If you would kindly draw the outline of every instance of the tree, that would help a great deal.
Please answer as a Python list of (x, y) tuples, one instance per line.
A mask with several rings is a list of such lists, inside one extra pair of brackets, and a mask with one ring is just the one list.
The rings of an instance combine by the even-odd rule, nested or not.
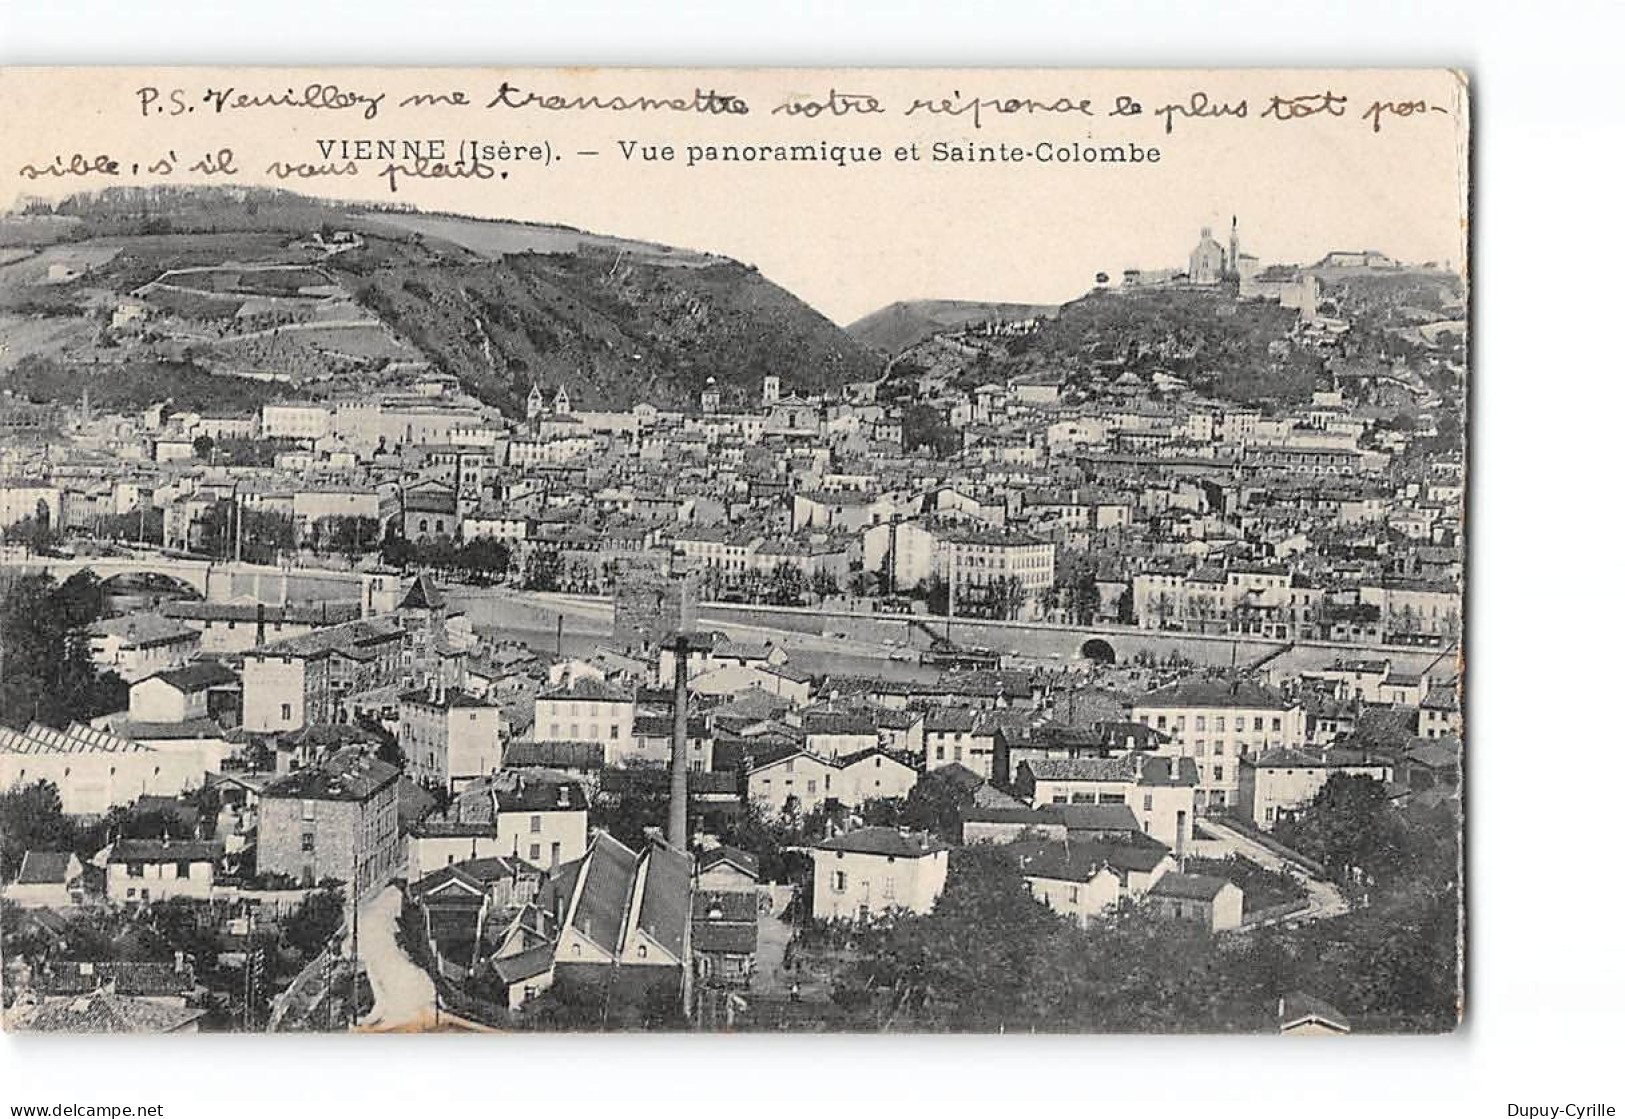
[(315, 957), (341, 927), (345, 916), (345, 903), (343, 894), (338, 889), (324, 888), (306, 896), (284, 924), (283, 935), (287, 943), (306, 960)]
[(910, 791), (901, 808), (900, 821), (905, 826), (928, 831), (950, 842), (960, 843), (962, 810), (973, 801), (974, 787), (965, 782), (953, 780), (940, 769), (929, 771), (921, 776)]
[(1365, 875), (1383, 875), (1398, 868), (1397, 858), (1403, 847), (1400, 825), (1381, 783), (1370, 776), (1336, 773), (1328, 780), (1305, 811), (1277, 826), (1277, 836), (1282, 843), (1323, 864), (1338, 880), (1348, 879), (1356, 867)]
[(63, 814), (60, 796), (55, 785), (43, 780), (30, 785), (21, 786), (0, 794), (0, 876), (9, 881), (15, 878), (25, 853), (31, 850), (48, 851), (73, 850), (77, 830)]
[(193, 441), (194, 456), (201, 460), (210, 461), (216, 446), (214, 438), (207, 434), (200, 434)]
[(798, 606), (804, 604), (808, 588), (807, 579), (800, 569), (787, 562), (778, 564), (773, 570), (770, 587), (769, 598), (772, 604), (784, 606)]
[(127, 707), (128, 686), (114, 674), (99, 671), (90, 661), (82, 629), (100, 616), (102, 599), (100, 582), (88, 572), (79, 572), (59, 585), (47, 575), (26, 576), (12, 583), (0, 605), (0, 633), (5, 634), (5, 656), (0, 668), (0, 721), (19, 728), (35, 720), (57, 728)]
[(322, 517), (315, 522), (311, 536), (313, 546), (319, 551), (338, 552), (353, 560), (377, 546), (378, 541), (379, 521), (375, 518), (362, 515), (342, 514)]
[(904, 450), (910, 451), (924, 447), (943, 459), (958, 452), (961, 436), (934, 407), (923, 403), (912, 403), (903, 409), (901, 425)]
[(51, 550), (59, 540), (59, 535), (53, 531), (50, 509), (42, 498), (37, 502), (34, 514), (9, 525), (0, 536), (5, 542), (25, 545), (30, 553), (43, 554)]
[(1003, 620), (1018, 618), (1027, 597), (1027, 589), (1020, 579), (1014, 576), (1002, 576), (995, 579), (989, 584), (987, 601), (990, 614), (995, 618)]
[(1133, 596), (1131, 588), (1125, 587), (1118, 595), (1116, 605), (1117, 619), (1120, 624), (1131, 625), (1135, 622), (1133, 603)]
[(380, 546), (380, 562), (389, 567), (397, 569), (403, 569), (413, 566), (416, 562), (416, 549), (400, 532), (397, 526), (391, 525)]
[(557, 592), (561, 587), (564, 571), (563, 557), (557, 549), (544, 547), (533, 550), (526, 561), (523, 578), (524, 589), (541, 592)]

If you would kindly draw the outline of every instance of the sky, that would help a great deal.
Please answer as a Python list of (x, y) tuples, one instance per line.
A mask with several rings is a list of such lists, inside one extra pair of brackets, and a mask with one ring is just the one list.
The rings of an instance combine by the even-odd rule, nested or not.
[[(76, 72), (11, 70), (0, 76), (0, 94), (12, 109), (0, 123), (0, 204), (112, 182), (156, 181), (149, 175), (27, 180), (18, 171), (60, 155), (112, 153), (129, 169), (176, 151), (182, 167), (201, 153), (233, 148), (238, 183), (269, 184), (272, 163), (321, 162), (318, 140), (431, 136), (546, 147), (552, 162), (504, 163), (507, 180), (412, 179), (391, 195), (375, 164), (362, 164), (357, 177), (311, 179), (304, 189), (327, 197), (407, 202), (426, 209), (544, 222), (715, 252), (747, 262), (842, 325), (898, 299), (941, 298), (1058, 303), (1088, 291), (1097, 272), (1181, 267), (1204, 225), (1223, 241), (1235, 214), (1244, 250), (1266, 263), (1312, 262), (1331, 249), (1374, 248), (1409, 262), (1440, 261), (1459, 268), (1465, 257), (1466, 89), (1450, 71), (1219, 72), (911, 71), (433, 71), (113, 70)], [(747, 100), (750, 114), (563, 112), (485, 104), (502, 82), (538, 94), (678, 97), (713, 88)], [(1131, 142), (1159, 151), (1155, 164), (932, 163), (931, 144), (1092, 146)], [(709, 163), (687, 167), (687, 146), (819, 143), (880, 148), (882, 162), (865, 164)], [(373, 120), (354, 109), (323, 110), (270, 105), (218, 110), (205, 90), (263, 93), (303, 89), (309, 81), (383, 98)], [(1091, 100), (1090, 117), (1066, 110), (985, 112), (979, 129), (969, 116), (905, 112), (917, 100), (960, 104), (992, 98), (1049, 104)], [(1343, 113), (1283, 121), (1263, 117), (1270, 98), (1329, 91), (1346, 98)], [(791, 102), (826, 102), (830, 90), (874, 96), (884, 113), (812, 117), (771, 112)], [(1156, 106), (1190, 107), (1199, 92), (1211, 105), (1249, 103), (1247, 117), (1174, 114), (1171, 134)], [(470, 107), (399, 108), (407, 93), (463, 89)], [(672, 149), (672, 160), (623, 159), (621, 144)], [(1120, 95), (1143, 108), (1133, 119), (1105, 115)], [(1373, 103), (1387, 104), (1379, 132), (1361, 114)], [(156, 113), (179, 90), (191, 112)], [(913, 143), (923, 158), (898, 161), (896, 151)]]

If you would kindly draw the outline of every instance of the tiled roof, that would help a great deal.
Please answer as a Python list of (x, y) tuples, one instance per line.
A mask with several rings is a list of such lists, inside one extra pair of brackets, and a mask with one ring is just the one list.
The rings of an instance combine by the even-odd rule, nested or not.
[(929, 837), (885, 827), (866, 827), (827, 839), (817, 845), (818, 849), (851, 853), (913, 858), (923, 857), (945, 849), (942, 844), (936, 842)]
[(603, 769), (605, 750), (603, 742), (544, 740), (511, 742), (504, 751), (503, 768), (598, 769)]
[(1230, 681), (1215, 677), (1191, 677), (1144, 695), (1133, 704), (1137, 708), (1215, 708), (1286, 709), (1287, 705), (1277, 692), (1252, 682), (1244, 680)]
[(154, 1033), (175, 1032), (195, 1022), (205, 1014), (203, 1010), (177, 1008), (168, 1003), (152, 999), (119, 995), (102, 990), (87, 994), (48, 999), (36, 1006), (15, 1008), (8, 1014), (7, 1027), (23, 1031), (97, 1033)]
[(1149, 892), (1154, 895), (1190, 900), (1212, 901), (1224, 887), (1230, 884), (1227, 880), (1216, 876), (1175, 872), (1168, 872), (1158, 879)]
[(684, 958), (688, 942), (692, 888), (692, 865), (689, 856), (660, 843), (652, 843), (642, 856), (647, 865), (643, 878), (641, 902), (638, 907), (638, 928), (679, 960)]
[(1281, 1000), (1279, 1010), (1279, 1026), (1283, 1031), (1292, 1027), (1313, 1022), (1325, 1025), (1339, 1032), (1348, 1033), (1351, 1027), (1346, 1017), (1338, 1010), (1326, 1002), (1300, 991), (1287, 993)]
[(125, 644), (143, 647), (179, 643), (197, 639), (197, 632), (185, 624), (157, 615), (137, 615), (133, 614), (97, 621), (86, 627), (86, 632), (93, 636), (116, 637)]
[(26, 851), (16, 881), (20, 885), (41, 885), (45, 884), (60, 885), (66, 881), (70, 861), (75, 856), (70, 852), (44, 851)]
[(193, 693), (215, 687), (238, 683), (237, 673), (217, 661), (201, 660), (184, 666), (161, 671), (140, 681), (138, 685), (154, 679), (158, 679), (184, 693)]
[(546, 973), (553, 966), (556, 944), (545, 943), (513, 955), (492, 960), (492, 968), (500, 980), (506, 985), (511, 985)]
[(754, 877), (759, 875), (759, 861), (755, 855), (728, 845), (723, 845), (706, 851), (698, 857), (698, 865), (701, 873), (721, 864), (730, 863)]
[(367, 800), (399, 778), (399, 769), (368, 755), (358, 747), (346, 747), (330, 755), (317, 765), (288, 774), (267, 786), (262, 795), (266, 798), (360, 801)]
[(190, 965), (177, 969), (175, 964), (164, 962), (92, 961), (54, 960), (46, 964), (38, 983), (39, 990), (48, 995), (63, 995), (93, 991), (110, 984), (116, 993), (127, 996), (176, 997), (188, 995), (197, 984)]
[(224, 845), (218, 841), (182, 839), (124, 839), (114, 844), (108, 858), (108, 863), (133, 864), (215, 861), (224, 853)]

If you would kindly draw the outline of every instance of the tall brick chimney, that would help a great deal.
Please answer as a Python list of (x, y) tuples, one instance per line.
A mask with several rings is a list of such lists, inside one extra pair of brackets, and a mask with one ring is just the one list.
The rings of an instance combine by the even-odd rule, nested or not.
[(686, 748), (688, 709), (687, 689), (689, 644), (687, 638), (680, 633), (676, 636), (674, 649), (675, 661), (674, 710), (670, 772), (670, 799), (667, 834), (669, 843), (677, 851), (686, 851), (687, 797), (687, 752)]

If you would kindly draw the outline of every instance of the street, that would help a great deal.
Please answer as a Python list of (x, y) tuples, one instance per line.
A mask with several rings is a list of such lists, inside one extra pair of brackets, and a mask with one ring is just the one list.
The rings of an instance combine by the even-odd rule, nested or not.
[(436, 1023), (436, 993), (432, 979), (407, 956), (397, 943), (396, 934), (401, 903), (401, 891), (388, 885), (363, 901), (359, 921), (359, 957), (366, 971), (374, 997), (374, 1007), (356, 1029), (369, 1032), (412, 1031), (433, 1029)]
[(1308, 894), (1309, 909), (1293, 917), (1295, 921), (1320, 920), (1343, 915), (1349, 911), (1349, 904), (1333, 883), (1310, 876), (1304, 869), (1284, 859), (1242, 832), (1212, 817), (1206, 817), (1201, 820), (1201, 827), (1225, 844), (1230, 850), (1268, 869), (1289, 874), (1304, 886)]

